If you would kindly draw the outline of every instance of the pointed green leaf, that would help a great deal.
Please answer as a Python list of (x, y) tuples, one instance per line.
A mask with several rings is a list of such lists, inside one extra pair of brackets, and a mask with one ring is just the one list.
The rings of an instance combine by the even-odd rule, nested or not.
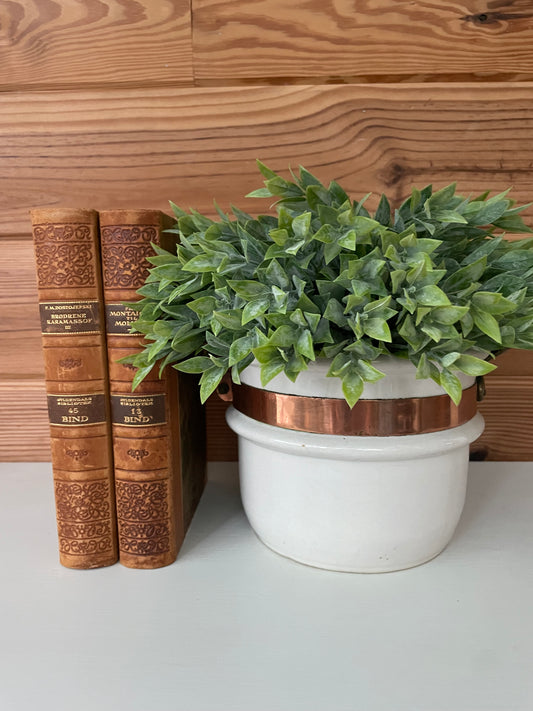
[(200, 378), (200, 399), (203, 404), (207, 399), (216, 389), (220, 383), (226, 371), (224, 367), (213, 366), (205, 371)]
[(344, 374), (342, 378), (342, 387), (343, 393), (348, 404), (351, 408), (356, 404), (363, 392), (364, 388), (364, 381), (358, 373), (354, 371), (351, 371)]
[(250, 335), (246, 335), (234, 341), (231, 345), (229, 351), (229, 365), (231, 366), (237, 363), (247, 357), (251, 351), (252, 339)]
[(468, 306), (450, 306), (437, 307), (430, 310), (432, 319), (438, 323), (449, 325), (455, 323), (462, 318), (468, 313)]
[(428, 285), (416, 290), (416, 299), (418, 303), (423, 306), (447, 306), (451, 304), (446, 294), (436, 285)]
[(265, 187), (266, 188), (260, 188), (253, 191), (249, 193), (244, 197), (248, 198), (267, 198), (272, 197), (272, 194), (269, 189)]
[(213, 363), (210, 358), (203, 356), (197, 356), (173, 365), (175, 369), (181, 372), (199, 374), (212, 367)]
[(462, 386), (458, 377), (446, 369), (442, 369), (440, 376), (440, 383), (443, 388), (448, 394), (456, 406), (460, 403), (462, 396)]
[(472, 295), (472, 302), (477, 307), (482, 310), (492, 314), (505, 314), (516, 310), (517, 306), (518, 305), (507, 299), (500, 293), (479, 291), (478, 291)]
[(492, 315), (472, 305), (471, 313), (475, 325), (484, 333), (497, 343), (501, 343), (501, 335), (498, 323)]
[(242, 324), (243, 326), (267, 311), (270, 305), (270, 297), (263, 297), (251, 301), (244, 306), (242, 313)]
[(142, 367), (138, 368), (133, 378), (132, 385), (132, 391), (134, 391), (142, 381), (153, 369), (154, 364), (153, 362), (149, 364)]
[(367, 335), (378, 340), (388, 342), (392, 342), (392, 338), (389, 326), (385, 320), (380, 318), (369, 318), (363, 325), (364, 331)]
[(284, 369), (286, 364), (282, 357), (278, 354), (277, 349), (274, 355), (266, 362), (261, 365), (261, 384), (265, 386), (277, 375), (281, 373)]
[(378, 381), (385, 377), (385, 374), (376, 368), (370, 363), (362, 359), (357, 362), (357, 371), (361, 376), (365, 382), (369, 382), (373, 383)]
[(496, 369), (496, 365), (470, 355), (462, 354), (453, 364), (455, 368), (468, 375), (473, 376), (482, 376), (487, 374)]
[(298, 338), (296, 345), (296, 351), (311, 360), (315, 360), (315, 355), (314, 351), (313, 340), (311, 332), (307, 328), (301, 332)]
[(385, 226), (389, 226), (391, 217), (391, 209), (390, 204), (386, 196), (382, 194), (377, 210), (375, 214), (375, 219), (380, 223)]

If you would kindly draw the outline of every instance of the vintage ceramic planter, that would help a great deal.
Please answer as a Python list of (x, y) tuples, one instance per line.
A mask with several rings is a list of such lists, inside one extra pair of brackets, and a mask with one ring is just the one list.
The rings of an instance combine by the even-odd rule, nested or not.
[[(234, 405), (227, 410), (227, 421), (239, 438), (239, 462), (242, 502), (249, 521), (257, 536), (274, 551), (305, 564), (333, 570), (365, 573), (394, 571), (418, 565), (435, 557), (450, 542), (463, 509), (467, 480), (469, 444), (481, 434), (484, 424), (475, 407), (475, 378), (462, 377), (464, 407), (459, 419), (455, 407), (432, 380), (415, 380), (412, 363), (395, 358), (383, 358), (376, 364), (388, 376), (364, 389), (361, 418), (355, 420), (356, 431), (373, 434), (345, 434), (355, 424), (339, 421), (344, 434), (328, 434), (290, 429), (302, 408), (310, 412), (297, 428), (309, 421), (317, 429), (317, 413), (326, 401), (326, 417), (344, 402), (339, 379), (324, 377), (330, 364), (316, 361), (293, 383), (282, 374), (271, 381), (265, 389), (272, 401), (268, 407), (262, 400), (259, 367), (253, 363), (241, 375), (248, 399), (239, 394), (239, 386), (234, 386)], [(286, 422), (283, 403), (292, 400), (297, 404)], [(445, 406), (451, 412), (434, 418), (432, 408)], [(271, 393), (320, 398), (312, 401), (288, 398)], [(381, 419), (386, 437), (374, 433)], [(249, 405), (250, 394), (260, 402), (259, 406)], [(441, 429), (426, 432), (428, 423)], [(417, 434), (389, 434), (413, 430)], [(333, 422), (326, 422), (324, 429), (330, 431)]]

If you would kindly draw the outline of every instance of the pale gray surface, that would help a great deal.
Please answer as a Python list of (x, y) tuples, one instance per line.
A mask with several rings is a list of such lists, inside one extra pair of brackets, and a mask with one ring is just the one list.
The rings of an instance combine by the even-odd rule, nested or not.
[(71, 571), (58, 565), (50, 466), (46, 464), (0, 464), (0, 558), (1, 564), (0, 711), (16, 711), (424, 711), (531, 711), (533, 707), (533, 463), (472, 463), (467, 503), (458, 531), (446, 551), (430, 563), (409, 571), (379, 575), (355, 575), (314, 570), (282, 558), (261, 545), (249, 528), (240, 507), (234, 464), (211, 467), (211, 481), (177, 563), (156, 571), (132, 571), (119, 565), (92, 571)]

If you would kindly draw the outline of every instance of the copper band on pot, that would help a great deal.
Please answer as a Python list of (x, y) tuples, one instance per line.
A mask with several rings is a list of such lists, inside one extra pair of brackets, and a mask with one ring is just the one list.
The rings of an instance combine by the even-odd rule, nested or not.
[(456, 406), (447, 395), (414, 398), (359, 400), (351, 410), (344, 399), (312, 397), (281, 394), (242, 384), (232, 386), (232, 399), (234, 407), (243, 414), (264, 423), (287, 429), (324, 434), (370, 436), (395, 436), (428, 433), (460, 426), (475, 416), (477, 409), (477, 385), (464, 390), (460, 404)]

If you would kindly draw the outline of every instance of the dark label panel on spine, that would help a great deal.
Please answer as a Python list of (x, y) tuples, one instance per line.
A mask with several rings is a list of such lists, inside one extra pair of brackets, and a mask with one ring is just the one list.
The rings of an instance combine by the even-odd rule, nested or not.
[(51, 394), (47, 395), (49, 419), (51, 425), (70, 426), (84, 426), (104, 423), (106, 420), (105, 397), (104, 393), (93, 393), (89, 394), (77, 395)]
[(120, 303), (105, 304), (106, 331), (110, 335), (125, 335), (130, 334), (130, 329), (133, 322), (137, 320), (139, 316), (138, 312)]
[(135, 427), (139, 427), (159, 425), (166, 423), (165, 399), (165, 394), (154, 394), (130, 395), (130, 394), (111, 395), (111, 400), (112, 420), (113, 424)]
[(62, 302), (43, 302), (39, 305), (42, 334), (51, 334), (62, 335), (100, 332), (100, 323), (99, 302), (95, 300), (86, 300), (82, 301)]

